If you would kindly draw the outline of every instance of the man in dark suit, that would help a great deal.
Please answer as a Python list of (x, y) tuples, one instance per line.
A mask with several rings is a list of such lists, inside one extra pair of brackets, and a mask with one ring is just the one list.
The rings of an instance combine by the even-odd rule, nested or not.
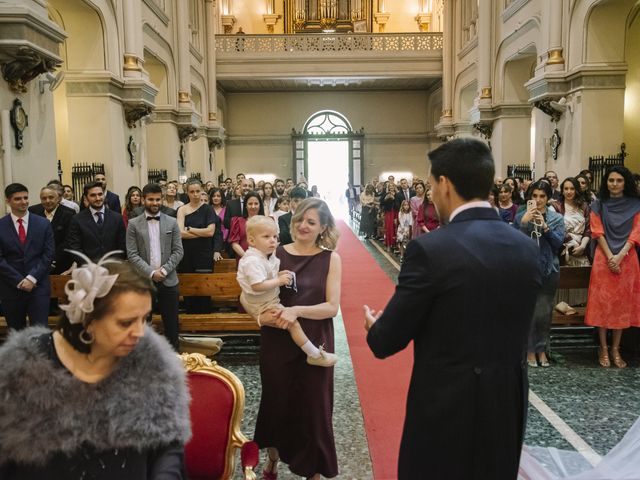
[(412, 197), (416, 195), (415, 190), (411, 189), (409, 185), (407, 180), (403, 178), (400, 181), (400, 187), (399, 187), (395, 197), (395, 205), (398, 210), (400, 210), (401, 203), (405, 200), (409, 201)]
[(68, 252), (65, 252), (66, 238), (72, 217), (75, 215), (75, 211), (60, 204), (61, 198), (58, 191), (51, 186), (48, 186), (41, 189), (40, 194), (41, 203), (29, 207), (29, 211), (34, 214), (47, 219), (50, 223), (54, 233), (55, 254), (50, 273), (59, 274), (70, 268), (71, 260)]
[(49, 269), (55, 253), (53, 232), (50, 224), (46, 219), (29, 213), (28, 188), (21, 184), (13, 183), (5, 188), (6, 203), (11, 208), (11, 213), (0, 219), (0, 299), (8, 327), (16, 330), (26, 328), (26, 316), (32, 325), (48, 326), (48, 317), (50, 292)]
[(383, 312), (374, 313), (365, 305), (365, 323), (368, 344), (378, 359), (393, 355), (414, 341), (414, 361), (400, 453), (398, 479), (415, 478), (417, 472), (428, 472), (429, 478), (444, 480), (515, 480), (517, 474), (526, 421), (528, 386), (526, 361), (526, 345), (540, 279), (537, 248), (534, 241), (504, 223), (486, 200), (493, 183), (494, 163), (488, 147), (478, 140), (465, 138), (449, 141), (430, 153), (433, 200), (441, 221), (449, 221), (448, 225), (411, 241), (407, 248), (396, 291)]
[(92, 260), (97, 261), (105, 254), (111, 251), (118, 250), (122, 251), (124, 256), (126, 251), (125, 228), (121, 214), (113, 210), (105, 208), (102, 183), (98, 182), (94, 182), (84, 185), (84, 194), (89, 204), (89, 208), (85, 209), (73, 217), (67, 238), (67, 248), (73, 250), (82, 252)]
[(292, 217), (301, 201), (307, 198), (307, 192), (304, 188), (294, 187), (290, 192), (289, 196), (290, 200), (290, 210), (288, 213), (284, 214), (278, 218), (279, 234), (279, 240), (281, 245), (289, 244), (293, 242), (290, 231), (290, 225)]
[(119, 197), (118, 195), (112, 192), (107, 190), (107, 183), (105, 174), (100, 173), (94, 175), (94, 181), (102, 184), (104, 195), (105, 200), (104, 201), (105, 205), (111, 210), (121, 214), (122, 210)]
[(126, 234), (127, 256), (130, 263), (143, 275), (151, 278), (154, 282), (157, 290), (156, 299), (156, 308), (162, 318), (165, 335), (177, 352), (179, 348), (179, 328), (178, 305), (179, 299), (178, 280), (176, 269), (184, 254), (180, 231), (176, 219), (166, 215), (159, 210), (162, 203), (162, 188), (157, 184), (152, 183), (145, 186), (142, 191), (145, 213), (130, 220), (128, 226)]
[(251, 185), (250, 181), (244, 177), (244, 174), (238, 174), (243, 176), (243, 178), (240, 180), (242, 189), (242, 197), (228, 201), (226, 205), (224, 218), (223, 223), (226, 229), (229, 230), (231, 227), (231, 218), (233, 217), (242, 216), (244, 199), (245, 195), (250, 192)]

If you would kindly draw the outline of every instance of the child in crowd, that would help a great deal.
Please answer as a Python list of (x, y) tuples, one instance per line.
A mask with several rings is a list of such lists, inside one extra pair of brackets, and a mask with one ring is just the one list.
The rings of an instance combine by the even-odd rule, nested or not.
[(275, 221), (277, 232), (279, 235), (279, 228), (278, 221), (279, 217), (289, 212), (290, 208), (289, 198), (284, 195), (279, 197), (278, 197), (274, 206), (272, 214), (270, 215)]
[(413, 218), (411, 212), (411, 207), (409, 201), (405, 200), (401, 204), (398, 219), (398, 226), (396, 236), (397, 245), (400, 252), (400, 258), (402, 261), (406, 245), (411, 238), (411, 234), (413, 223)]
[[(245, 310), (260, 323), (260, 315), (267, 310), (284, 308), (279, 302), (279, 286), (295, 288), (295, 273), (285, 270), (279, 272), (280, 260), (276, 257), (275, 252), (278, 242), (277, 226), (271, 218), (261, 215), (255, 215), (246, 222), (246, 233), (249, 247), (244, 255), (239, 261), (237, 275), (238, 282), (242, 290), (240, 301)], [(307, 363), (311, 365), (326, 367), (334, 366), (337, 361), (337, 355), (325, 352), (323, 346), (317, 347), (312, 344), (302, 329), (297, 320), (288, 329), (293, 340), (307, 355)]]

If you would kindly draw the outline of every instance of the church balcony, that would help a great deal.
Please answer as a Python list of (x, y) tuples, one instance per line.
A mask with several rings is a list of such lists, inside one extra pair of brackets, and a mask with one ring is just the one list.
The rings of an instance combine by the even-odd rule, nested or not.
[(273, 81), (306, 81), (309, 85), (326, 80), (333, 82), (348, 82), (381, 79), (407, 80), (440, 78), (442, 74), (442, 33), (384, 33), (380, 34), (351, 33), (347, 34), (241, 35), (216, 35), (216, 76), (225, 89), (228, 85), (231, 89), (242, 88), (238, 82), (251, 80), (264, 82)]

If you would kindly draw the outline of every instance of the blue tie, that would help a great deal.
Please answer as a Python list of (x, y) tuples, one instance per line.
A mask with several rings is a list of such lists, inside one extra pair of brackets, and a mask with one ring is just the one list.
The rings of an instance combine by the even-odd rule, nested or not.
[(99, 227), (102, 227), (104, 222), (103, 221), (103, 212), (101, 211), (99, 211), (94, 214), (97, 216), (98, 216), (97, 222), (96, 222)]

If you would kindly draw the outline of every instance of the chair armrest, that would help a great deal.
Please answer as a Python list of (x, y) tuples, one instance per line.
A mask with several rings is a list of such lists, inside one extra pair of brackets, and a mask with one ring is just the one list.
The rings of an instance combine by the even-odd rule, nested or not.
[(259, 448), (256, 442), (250, 441), (243, 444), (241, 448), (241, 463), (245, 480), (256, 480), (256, 475), (253, 470), (258, 464), (259, 458)]

